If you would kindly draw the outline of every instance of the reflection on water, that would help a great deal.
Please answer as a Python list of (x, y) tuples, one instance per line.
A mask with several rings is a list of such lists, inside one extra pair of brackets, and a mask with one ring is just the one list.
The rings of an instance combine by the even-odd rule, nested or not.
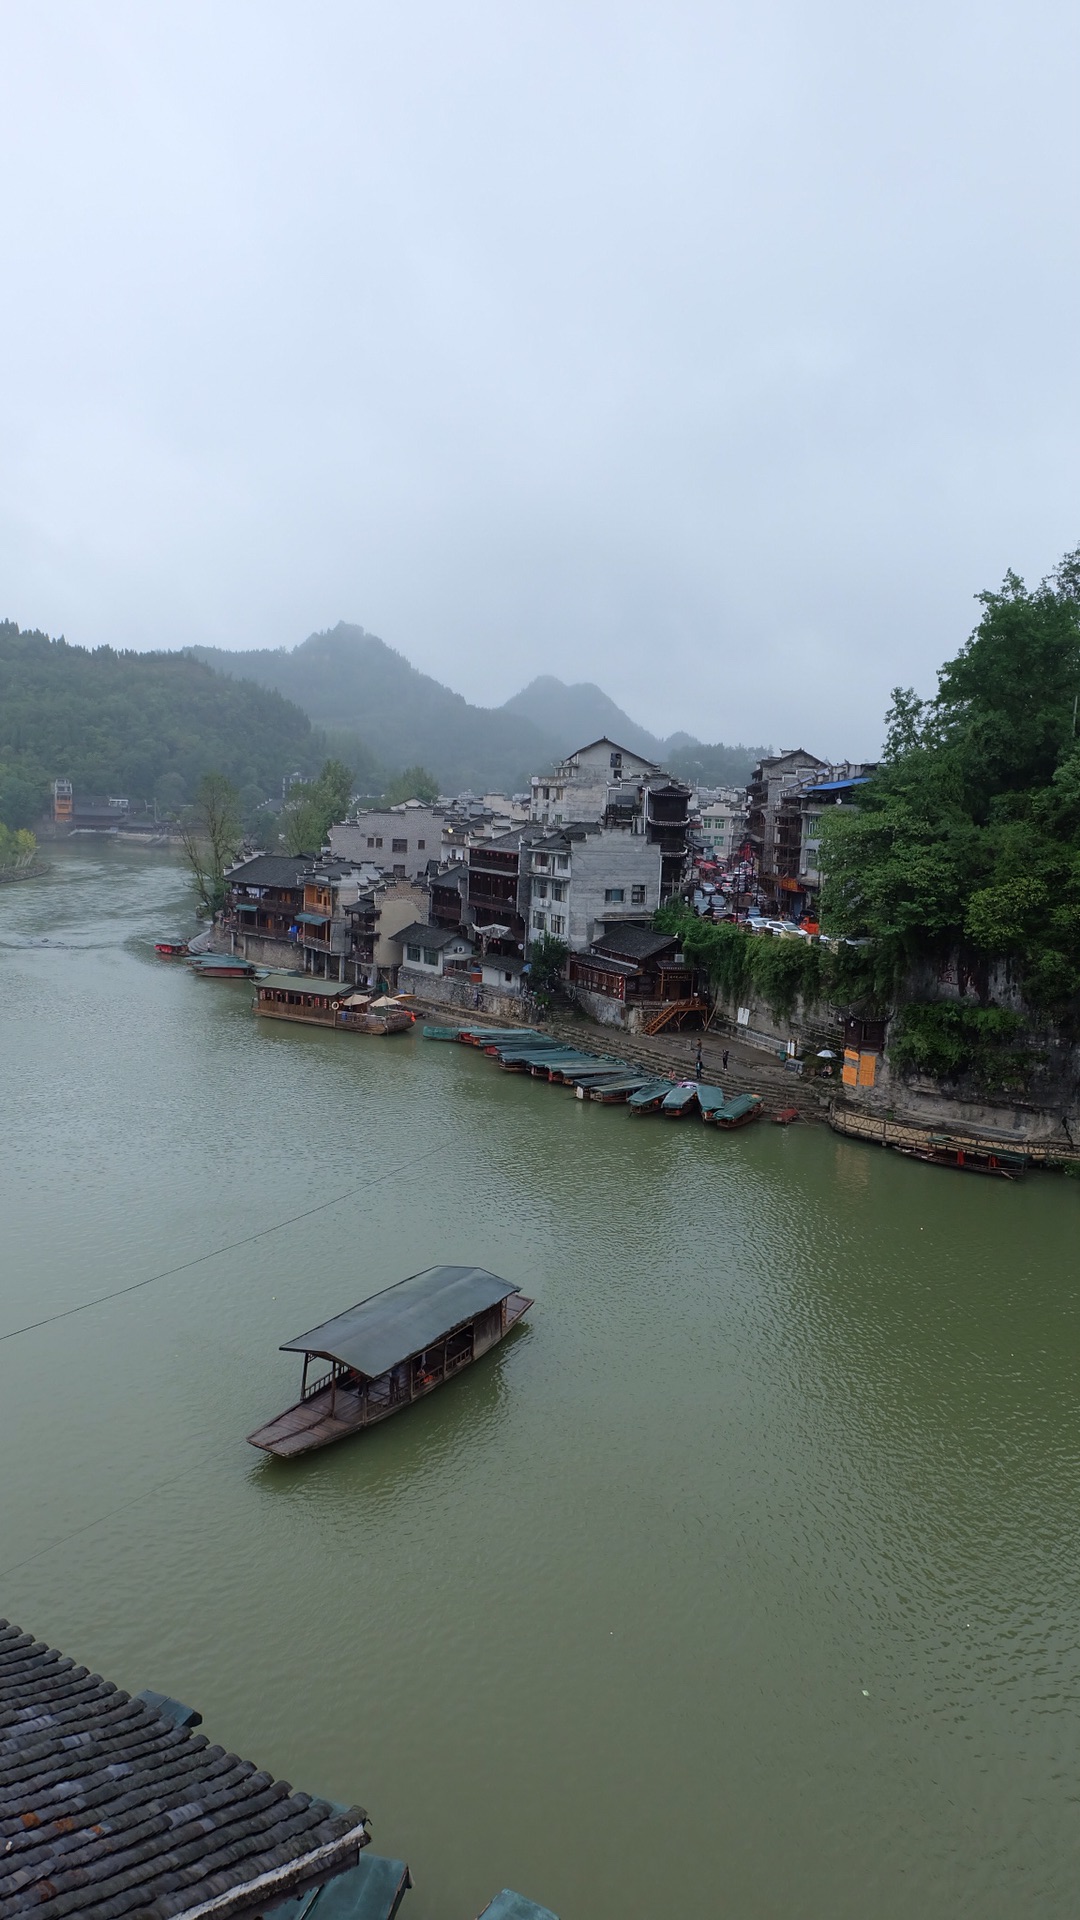
[[(58, 850), (50, 876), (0, 893), (0, 1050), (8, 1107), (0, 1332), (195, 1259), (185, 1272), (0, 1345), (0, 1436), (5, 1464), (0, 1609), (125, 1685), (161, 1687), (199, 1705), (210, 1736), (303, 1784), (371, 1807), (377, 1844), (412, 1861), (414, 1920), (461, 1920), (504, 1884), (521, 1885), (571, 1920), (717, 1912), (838, 1920), (1071, 1913), (1080, 1313), (1073, 1246), (1077, 1188), (1036, 1175), (1020, 1188), (954, 1177), (806, 1127), (717, 1136), (696, 1124), (638, 1121), (414, 1036), (387, 1042), (255, 1022), (246, 984), (203, 981), (152, 956), (152, 939), (186, 921), (179, 864), (136, 848)], [(538, 1298), (525, 1328), (449, 1386), (358, 1440), (290, 1464), (255, 1457), (243, 1435), (295, 1396), (298, 1368), (278, 1343), (395, 1277), (441, 1261), (487, 1265)]]

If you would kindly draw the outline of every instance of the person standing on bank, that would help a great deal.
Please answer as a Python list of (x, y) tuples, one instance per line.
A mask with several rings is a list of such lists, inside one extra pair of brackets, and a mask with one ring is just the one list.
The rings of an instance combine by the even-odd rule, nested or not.
[(728, 1066), (729, 1054), (729, 1050), (725, 1048), (722, 1054), (722, 1070), (726, 1073)]
[(695, 1058), (695, 1078), (701, 1080), (703, 1076), (704, 1065), (702, 1049), (700, 1041), (697, 1044)]

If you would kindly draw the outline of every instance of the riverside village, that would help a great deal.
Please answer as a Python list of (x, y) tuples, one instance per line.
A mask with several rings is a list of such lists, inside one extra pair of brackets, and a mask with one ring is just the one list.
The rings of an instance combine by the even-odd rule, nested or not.
[[(913, 1158), (1015, 1180), (1031, 1166), (1080, 1166), (1080, 1121), (1066, 1040), (1032, 1039), (1025, 1059), (1017, 1050), (1018, 1013), (1002, 1017), (1011, 1046), (961, 1059), (944, 1073), (910, 1041), (911, 989), (888, 1005), (868, 963), (871, 939), (822, 930), (823, 829), (857, 815), (876, 764), (828, 761), (801, 747), (760, 758), (746, 788), (693, 786), (606, 736), (576, 746), (523, 792), (451, 795), (375, 807), (359, 802), (329, 824), (319, 854), (249, 846), (221, 870), (221, 905), (203, 932), (163, 934), (156, 949), (212, 978), (250, 981), (254, 1014), (361, 1034), (402, 1033), (422, 1019), (425, 1036), (469, 1042), (525, 1039), (574, 1065), (602, 1065), (613, 1084), (591, 1096), (638, 1111), (693, 1112), (708, 1123), (725, 1099), (740, 1102), (739, 1119), (810, 1120)], [(85, 797), (57, 778), (46, 832), (160, 841), (163, 829), (115, 797)], [(914, 969), (920, 999), (962, 1030), (987, 1002), (987, 980), (960, 953), (943, 952)], [(650, 1091), (663, 1082), (676, 1089), (666, 1107)]]

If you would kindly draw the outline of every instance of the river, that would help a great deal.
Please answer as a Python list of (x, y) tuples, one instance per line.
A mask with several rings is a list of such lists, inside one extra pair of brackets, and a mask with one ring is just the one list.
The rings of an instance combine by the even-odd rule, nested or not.
[[(572, 1920), (727, 1914), (742, 1920), (1005, 1920), (1073, 1915), (1078, 1861), (1078, 1188), (1040, 1173), (1017, 1187), (921, 1166), (808, 1126), (720, 1135), (694, 1121), (639, 1120), (498, 1069), (472, 1050), (407, 1038), (359, 1038), (256, 1020), (246, 985), (202, 980), (153, 956), (152, 938), (193, 921), (179, 863), (137, 848), (91, 842), (51, 851), (49, 876), (0, 890), (0, 1055), (4, 1092), (0, 1335), (144, 1280), (137, 1289), (0, 1342), (0, 1612), (133, 1691), (149, 1685), (199, 1707), (209, 1736), (302, 1786), (370, 1809), (375, 1847), (411, 1861), (410, 1920), (468, 1920), (502, 1884), (515, 1886)], [(278, 1344), (393, 1279), (440, 1261), (489, 1265), (538, 1299), (527, 1328), (459, 1380), (368, 1436), (287, 1466), (256, 1455), (243, 1436), (294, 1396), (300, 1363)]]

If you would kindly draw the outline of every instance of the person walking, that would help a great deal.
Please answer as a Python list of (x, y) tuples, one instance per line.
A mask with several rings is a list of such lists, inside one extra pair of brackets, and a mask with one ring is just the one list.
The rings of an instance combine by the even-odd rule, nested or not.
[(729, 1051), (726, 1047), (722, 1054), (722, 1069), (725, 1073), (728, 1067)]
[(703, 1077), (704, 1067), (703, 1054), (700, 1040), (696, 1048), (695, 1061), (694, 1065), (695, 1073), (695, 1078), (700, 1081)]

